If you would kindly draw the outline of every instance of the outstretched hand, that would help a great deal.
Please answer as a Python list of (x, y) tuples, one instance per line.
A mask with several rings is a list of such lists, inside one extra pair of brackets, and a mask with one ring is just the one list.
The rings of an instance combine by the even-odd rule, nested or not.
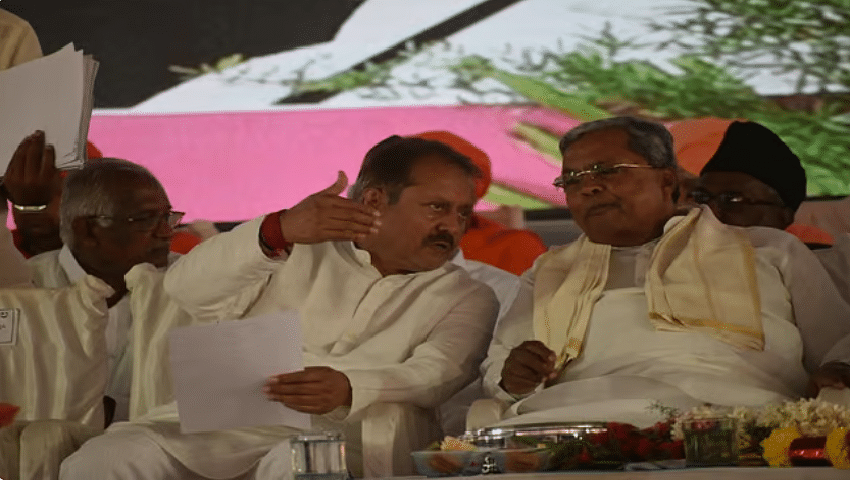
[(55, 151), (53, 146), (45, 144), (44, 131), (37, 131), (24, 139), (19, 145), (14, 153), (3, 178), (4, 189), (9, 200), (13, 203), (19, 205), (46, 205), (50, 203), (60, 179), (58, 171), (55, 167)]
[(523, 395), (531, 392), (544, 381), (554, 380), (556, 373), (554, 368), (556, 354), (541, 342), (536, 340), (524, 342), (512, 350), (505, 362), (501, 374), (501, 387), (507, 392), (514, 395)]
[(286, 240), (292, 243), (311, 244), (334, 240), (362, 240), (367, 235), (376, 233), (381, 225), (380, 213), (373, 208), (340, 196), (349, 183), (344, 172), (340, 171), (336, 182), (329, 187), (306, 198), (293, 207), (285, 211), (280, 217), (281, 229)]

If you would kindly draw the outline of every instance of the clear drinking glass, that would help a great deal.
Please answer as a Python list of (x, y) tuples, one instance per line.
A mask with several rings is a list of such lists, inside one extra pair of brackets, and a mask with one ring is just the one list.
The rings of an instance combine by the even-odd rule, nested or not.
[(693, 420), (686, 421), (683, 426), (684, 442), (687, 466), (706, 466), (737, 465), (738, 461), (737, 419), (724, 417), (716, 418)]
[(294, 480), (345, 480), (349, 478), (345, 454), (345, 441), (342, 433), (335, 431), (324, 431), (301, 434), (291, 439), (293, 470)]

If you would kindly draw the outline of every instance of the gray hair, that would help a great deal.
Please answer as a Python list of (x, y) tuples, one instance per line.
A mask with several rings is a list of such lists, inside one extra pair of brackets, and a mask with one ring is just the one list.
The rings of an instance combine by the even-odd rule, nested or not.
[(645, 158), (649, 165), (659, 168), (676, 168), (677, 165), (673, 148), (673, 141), (671, 133), (661, 124), (629, 116), (621, 116), (584, 123), (568, 131), (561, 139), (559, 143), (559, 148), (562, 156), (571, 145), (584, 135), (596, 131), (615, 128), (624, 130), (628, 135), (628, 145), (631, 150)]
[(161, 187), (160, 183), (156, 178), (147, 168), (125, 160), (113, 158), (90, 159), (81, 169), (70, 171), (64, 181), (59, 213), (60, 219), (60, 236), (64, 244), (70, 248), (74, 247), (73, 221), (78, 218), (96, 216), (110, 216), (116, 214), (116, 203), (114, 185), (125, 182), (130, 178), (140, 178), (148, 180)]

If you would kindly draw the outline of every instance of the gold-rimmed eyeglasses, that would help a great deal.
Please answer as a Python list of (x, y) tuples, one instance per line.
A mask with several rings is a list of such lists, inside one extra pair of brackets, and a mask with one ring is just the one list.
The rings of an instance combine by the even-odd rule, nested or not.
[(99, 220), (113, 222), (122, 222), (127, 224), (132, 230), (139, 231), (150, 231), (155, 229), (165, 221), (170, 228), (174, 228), (178, 226), (185, 215), (185, 212), (173, 211), (150, 211), (138, 215), (127, 217), (123, 217), (100, 215), (90, 217)]
[(619, 163), (613, 165), (595, 164), (586, 169), (577, 171), (568, 171), (563, 173), (554, 180), (553, 185), (563, 190), (580, 184), (582, 176), (591, 175), (600, 179), (609, 179), (614, 177), (624, 169), (641, 168), (658, 168), (652, 165)]

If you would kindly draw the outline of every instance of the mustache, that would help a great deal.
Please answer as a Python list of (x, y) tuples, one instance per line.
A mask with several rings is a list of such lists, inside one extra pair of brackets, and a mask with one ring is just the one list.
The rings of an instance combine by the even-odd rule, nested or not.
[(452, 250), (456, 246), (454, 237), (450, 234), (446, 232), (442, 232), (436, 234), (430, 235), (423, 240), (423, 246), (427, 246), (431, 244), (440, 243), (447, 243)]

